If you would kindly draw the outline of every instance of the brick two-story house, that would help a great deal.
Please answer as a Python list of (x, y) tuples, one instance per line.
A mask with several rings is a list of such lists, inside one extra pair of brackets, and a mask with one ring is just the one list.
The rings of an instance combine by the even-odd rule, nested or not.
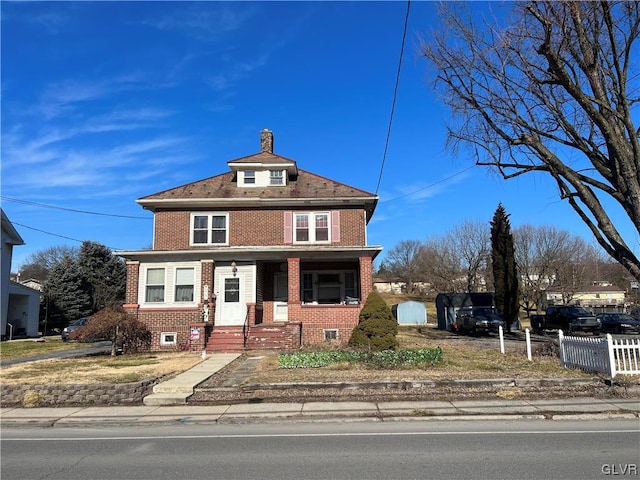
[(228, 172), (141, 198), (136, 202), (154, 214), (153, 248), (149, 250), (119, 251), (127, 264), (126, 310), (145, 323), (153, 333), (153, 349), (175, 348), (206, 349), (210, 351), (249, 348), (291, 348), (328, 341), (346, 342), (357, 323), (362, 304), (372, 289), (372, 261), (383, 247), (367, 245), (366, 227), (375, 209), (378, 196), (300, 169), (295, 161), (273, 153), (273, 133), (266, 129), (261, 132), (261, 152), (229, 161)]

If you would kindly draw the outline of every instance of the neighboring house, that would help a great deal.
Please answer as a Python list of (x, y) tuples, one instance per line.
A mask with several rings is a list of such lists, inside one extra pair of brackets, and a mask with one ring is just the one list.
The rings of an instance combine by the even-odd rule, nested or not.
[(24, 241), (6, 215), (2, 209), (1, 214), (1, 242), (2, 246), (1, 259), (1, 312), (0, 334), (3, 339), (9, 339), (19, 336), (37, 337), (38, 333), (38, 328), (40, 297), (39, 292), (14, 282), (10, 281), (13, 246), (23, 245)]
[(362, 305), (373, 288), (372, 262), (383, 247), (367, 245), (366, 227), (377, 204), (378, 196), (300, 169), (295, 161), (273, 153), (273, 133), (266, 129), (261, 132), (261, 152), (229, 161), (228, 172), (138, 199), (140, 206), (154, 213), (154, 236), (152, 250), (116, 252), (127, 260), (126, 310), (146, 324), (153, 334), (152, 348), (227, 350), (247, 348), (291, 348), (328, 341), (346, 342), (358, 320)]
[[(572, 294), (568, 303), (574, 305), (579, 305), (589, 309), (596, 313), (616, 311), (622, 312), (626, 310), (629, 305), (626, 298), (626, 293), (624, 289), (616, 286), (608, 281), (595, 281), (591, 285)], [(546, 291), (546, 299), (548, 305), (560, 305), (564, 303), (562, 289), (558, 289), (551, 286)]]
[(399, 279), (386, 279), (378, 277), (375, 277), (373, 281), (374, 283), (374, 288), (377, 292), (395, 294), (402, 294), (406, 289), (406, 282), (404, 282)]

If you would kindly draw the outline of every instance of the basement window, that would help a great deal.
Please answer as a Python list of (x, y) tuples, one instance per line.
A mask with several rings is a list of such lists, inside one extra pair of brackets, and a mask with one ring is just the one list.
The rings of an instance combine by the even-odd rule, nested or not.
[(328, 342), (333, 341), (337, 341), (339, 337), (339, 333), (338, 329), (323, 329), (323, 331), (324, 341)]
[(177, 343), (177, 332), (162, 332), (160, 338), (160, 345), (163, 346), (175, 346)]

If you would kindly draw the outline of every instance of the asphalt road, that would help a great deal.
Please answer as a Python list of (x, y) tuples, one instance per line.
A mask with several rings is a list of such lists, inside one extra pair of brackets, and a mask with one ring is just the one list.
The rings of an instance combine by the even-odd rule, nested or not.
[(594, 479), (615, 476), (638, 477), (640, 473), (640, 427), (636, 419), (627, 421), (479, 421), (340, 422), (196, 426), (190, 425), (92, 429), (1, 429), (1, 467), (3, 479), (62, 479), (66, 480), (129, 479), (149, 480), (178, 479), (312, 479), (542, 479)]

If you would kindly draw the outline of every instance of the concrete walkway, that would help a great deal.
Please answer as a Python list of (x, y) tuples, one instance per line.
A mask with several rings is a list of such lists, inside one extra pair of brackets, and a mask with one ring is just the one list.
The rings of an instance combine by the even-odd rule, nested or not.
[(185, 405), (189, 396), (193, 395), (195, 387), (239, 357), (242, 354), (236, 353), (213, 353), (206, 359), (192, 368), (174, 377), (169, 380), (158, 384), (153, 387), (153, 394), (147, 396), (143, 399), (143, 403), (148, 406)]
[(556, 400), (492, 400), (380, 402), (324, 402), (268, 403), (203, 406), (150, 406), (81, 407), (41, 408), (0, 408), (0, 424), (3, 428), (12, 427), (52, 427), (119, 426), (126, 425), (147, 426), (167, 424), (209, 424), (306, 422), (329, 421), (431, 421), (454, 420), (459, 421), (482, 420), (565, 420), (569, 419), (600, 420), (628, 420), (637, 424), (640, 416), (640, 399), (606, 400), (590, 398)]

